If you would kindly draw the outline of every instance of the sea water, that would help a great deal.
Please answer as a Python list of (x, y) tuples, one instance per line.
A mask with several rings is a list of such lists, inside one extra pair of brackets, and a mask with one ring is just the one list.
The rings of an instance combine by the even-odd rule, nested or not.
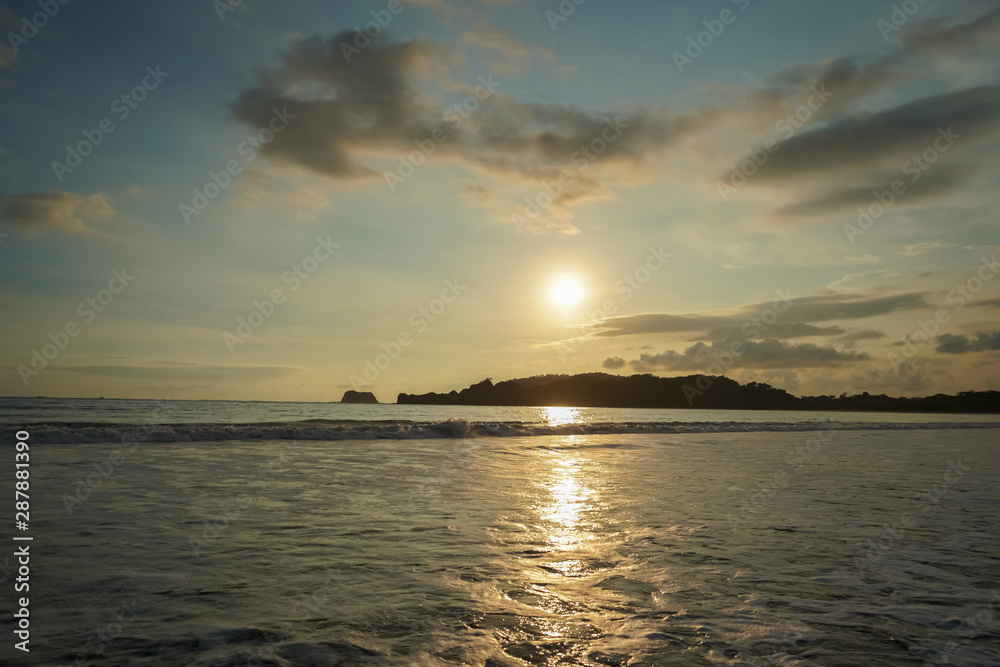
[[(4, 615), (0, 663), (26, 665), (1000, 665), (1000, 420), (992, 416), (569, 409), (3, 399), (0, 410), (6, 444), (25, 428), (31, 448), (31, 653), (15, 651), (10, 613)], [(16, 572), (12, 546), (0, 559), (8, 600)]]

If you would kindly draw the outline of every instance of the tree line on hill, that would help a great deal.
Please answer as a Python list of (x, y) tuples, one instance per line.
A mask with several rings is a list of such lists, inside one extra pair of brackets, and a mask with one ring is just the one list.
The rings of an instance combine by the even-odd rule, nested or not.
[(600, 407), (645, 408), (685, 408), (767, 410), (1000, 413), (1000, 391), (968, 391), (953, 395), (940, 394), (917, 398), (863, 394), (832, 396), (797, 396), (764, 383), (751, 382), (745, 385), (724, 376), (695, 375), (682, 377), (660, 377), (649, 374), (622, 376), (603, 373), (588, 373), (576, 375), (547, 375), (508, 380), (494, 384), (489, 378), (460, 391), (441, 393), (411, 394), (399, 393), (397, 404)]

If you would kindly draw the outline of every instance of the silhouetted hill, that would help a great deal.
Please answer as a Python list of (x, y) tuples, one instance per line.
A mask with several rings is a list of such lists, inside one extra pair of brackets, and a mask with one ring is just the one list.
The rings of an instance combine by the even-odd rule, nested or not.
[(865, 393), (858, 395), (799, 397), (766, 384), (753, 382), (743, 385), (724, 376), (657, 377), (649, 374), (622, 376), (599, 373), (574, 375), (548, 375), (508, 380), (494, 384), (490, 378), (460, 391), (414, 395), (400, 393), (396, 401), (400, 404), (603, 407), (746, 409), (848, 411), (1000, 413), (1000, 391), (963, 392), (955, 396), (941, 394), (920, 398), (897, 398)]

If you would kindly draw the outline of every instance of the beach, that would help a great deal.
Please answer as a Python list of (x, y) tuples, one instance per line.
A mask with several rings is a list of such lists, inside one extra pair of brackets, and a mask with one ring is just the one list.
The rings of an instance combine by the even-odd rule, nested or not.
[[(1000, 569), (998, 539), (1000, 467), (992, 451), (998, 431), (982, 416), (933, 428), (898, 421), (942, 416), (872, 417), (868, 429), (838, 429), (833, 421), (806, 423), (790, 412), (785, 423), (809, 430), (721, 432), (572, 434), (530, 436), (172, 442), (145, 441), (38, 443), (33, 451), (31, 654), (15, 664), (242, 665), (710, 665), (997, 664), (1000, 660)], [(586, 422), (585, 412), (549, 408), (541, 413)], [(396, 406), (350, 407), (391, 412)]]

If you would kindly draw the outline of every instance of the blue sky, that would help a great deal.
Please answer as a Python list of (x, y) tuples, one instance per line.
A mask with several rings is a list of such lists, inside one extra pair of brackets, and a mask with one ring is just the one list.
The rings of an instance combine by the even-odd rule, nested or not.
[[(369, 389), (385, 402), (399, 393), (459, 388), (481, 379), (595, 371), (681, 375), (705, 372), (770, 383), (799, 394), (880, 393), (916, 395), (998, 387), (1000, 283), (991, 262), (998, 248), (996, 154), (1000, 108), (1000, 11), (996, 2), (814, 3), (775, 1), (529, 3), (525, 0), (265, 3), (239, 2), (0, 4), (0, 127), (0, 395), (337, 400), (346, 388)], [(89, 137), (101, 140), (71, 171), (52, 166)], [(355, 51), (345, 50), (373, 14), (390, 19)], [(213, 193), (212, 174), (225, 186), (195, 215), (196, 189)], [(577, 299), (553, 299), (552, 286), (568, 279)], [(778, 293), (791, 294), (786, 312), (768, 314)], [(750, 331), (743, 325), (762, 314), (776, 321)], [(268, 139), (252, 152), (245, 147), (251, 136)]]

